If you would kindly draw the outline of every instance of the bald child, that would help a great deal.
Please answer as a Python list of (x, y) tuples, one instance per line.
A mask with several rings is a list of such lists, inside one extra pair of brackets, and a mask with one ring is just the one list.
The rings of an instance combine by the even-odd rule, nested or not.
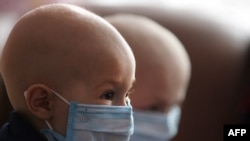
[(145, 17), (136, 15), (120, 14), (109, 16), (105, 18), (113, 25), (114, 25), (123, 36), (131, 47), (136, 59), (136, 83), (135, 92), (130, 96), (132, 105), (134, 109), (134, 116), (135, 130), (130, 141), (166, 141), (172, 139), (177, 133), (181, 110), (181, 106), (185, 98), (190, 76), (190, 61), (184, 47), (174, 34), (169, 31), (157, 23)]
[(131, 49), (119, 33), (107, 22), (98, 16), (88, 11), (76, 6), (64, 4), (52, 4), (37, 8), (27, 13), (18, 20), (10, 34), (3, 51), (3, 55), (1, 59), (1, 70), (2, 74), (10, 101), (15, 111), (11, 113), (10, 121), (3, 126), (0, 131), (0, 141), (93, 141), (127, 141), (133, 130), (133, 125), (132, 110), (129, 102), (128, 95), (135, 81), (135, 61)]

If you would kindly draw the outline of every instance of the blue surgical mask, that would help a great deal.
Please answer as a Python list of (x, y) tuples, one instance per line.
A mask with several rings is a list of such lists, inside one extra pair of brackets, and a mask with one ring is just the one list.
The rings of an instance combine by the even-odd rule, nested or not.
[(180, 107), (176, 105), (177, 106), (173, 106), (167, 114), (165, 114), (153, 112), (134, 111), (134, 130), (135, 128), (134, 133), (131, 137), (130, 141), (168, 141), (170, 140), (177, 134), (178, 128), (181, 112)]
[(134, 127), (132, 112), (132, 107), (131, 107), (129, 99), (128, 100), (127, 106), (117, 106), (97, 105), (79, 104), (76, 102), (69, 102), (59, 94), (52, 90), (55, 95), (56, 95), (66, 103), (69, 104), (68, 123), (67, 132), (65, 137), (54, 131), (52, 127), (48, 121), (44, 121), (50, 129), (42, 129), (41, 132), (47, 137), (48, 141), (128, 141), (130, 137), (133, 133)]

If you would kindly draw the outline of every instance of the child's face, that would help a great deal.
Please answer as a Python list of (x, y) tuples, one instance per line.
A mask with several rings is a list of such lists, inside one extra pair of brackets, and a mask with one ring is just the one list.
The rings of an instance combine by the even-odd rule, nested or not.
[[(97, 62), (98, 64), (94, 64), (99, 67), (95, 67), (90, 69), (87, 80), (84, 74), (82, 79), (80, 75), (78, 80), (73, 80), (69, 86), (64, 89), (59, 93), (69, 101), (75, 101), (81, 103), (87, 104), (106, 105), (110, 105), (125, 106), (125, 99), (128, 95), (133, 86), (135, 78), (134, 73), (134, 66), (129, 62), (119, 57), (110, 59), (103, 58), (101, 62)], [(83, 66), (82, 70), (84, 73), (87, 66)], [(92, 63), (94, 62), (89, 62)]]
[[(65, 98), (68, 101), (74, 101), (80, 104), (108, 105), (125, 106), (128, 95), (133, 87), (135, 79), (135, 61), (131, 51), (129, 49), (128, 45), (123, 43), (118, 42), (114, 44), (113, 42), (108, 43), (107, 41), (105, 45), (101, 42), (98, 42), (90, 46), (94, 46), (103, 48), (93, 53), (91, 51), (88, 55), (84, 54), (81, 59), (76, 60), (90, 60), (84, 62), (84, 64), (80, 61), (74, 61), (75, 65), (73, 66), (78, 66), (78, 79), (70, 79), (66, 82), (68, 86), (64, 86), (61, 90), (53, 89), (55, 91)], [(54, 102), (54, 111), (52, 117), (54, 117), (53, 121), (50, 121), (51, 125), (55, 128), (55, 130), (62, 134), (65, 134), (68, 114), (69, 105), (57, 97), (55, 95)]]
[[(115, 60), (105, 65), (103, 63), (102, 67), (97, 70), (93, 70), (93, 76), (89, 83), (86, 85), (82, 82), (77, 82), (63, 91), (63, 95), (68, 95), (64, 97), (69, 101), (75, 101), (79, 103), (85, 104), (106, 105), (113, 105), (126, 106), (126, 98), (133, 86), (135, 80), (134, 75), (133, 67), (124, 63), (120, 64)], [(62, 127), (63, 123), (67, 123), (68, 118), (68, 112), (69, 106), (60, 99), (55, 97), (55, 106), (54, 117), (59, 119), (58, 120), (54, 120), (53, 127), (60, 127), (55, 130), (60, 133), (60, 129), (65, 128), (67, 126)], [(63, 130), (61, 130), (61, 133), (63, 133)]]
[[(140, 71), (136, 74), (137, 80), (136, 88), (135, 92), (131, 94), (131, 102), (133, 106), (133, 108), (137, 110), (150, 111), (156, 112), (167, 113), (171, 107), (172, 106), (176, 104), (181, 105), (184, 99), (185, 95), (186, 85), (184, 79), (182, 80), (177, 78), (169, 79), (173, 76), (166, 74), (166, 70), (160, 70), (160, 68), (156, 69), (152, 70), (146, 69)], [(143, 96), (143, 100), (141, 97), (139, 96)], [(150, 75), (150, 74), (154, 74), (155, 75)]]

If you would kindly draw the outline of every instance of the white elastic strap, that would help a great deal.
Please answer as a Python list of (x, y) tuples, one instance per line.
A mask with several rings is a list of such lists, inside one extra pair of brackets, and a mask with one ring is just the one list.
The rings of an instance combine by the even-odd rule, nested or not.
[(50, 124), (47, 120), (45, 120), (45, 124), (49, 127), (50, 130), (53, 130), (52, 126)]
[[(56, 96), (69, 105), (71, 104), (64, 98), (59, 94), (53, 90), (51, 89), (50, 89)], [(50, 130), (54, 130), (53, 129), (50, 123), (46, 120), (45, 119), (45, 123), (49, 128)]]
[(51, 90), (57, 97), (58, 95), (58, 99), (59, 98), (63, 101), (69, 105), (70, 105), (70, 102), (68, 101), (63, 97), (59, 94), (53, 90), (51, 89)]
[[(50, 90), (63, 101), (69, 105), (70, 105), (69, 101), (68, 101), (59, 94), (53, 90), (51, 88)], [(24, 97), (27, 98), (27, 91), (24, 92)]]
[(27, 98), (27, 91), (24, 92), (24, 97)]

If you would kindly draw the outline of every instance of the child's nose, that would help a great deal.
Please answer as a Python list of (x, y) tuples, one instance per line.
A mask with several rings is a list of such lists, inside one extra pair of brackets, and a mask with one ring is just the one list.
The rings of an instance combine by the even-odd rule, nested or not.
[(118, 100), (113, 102), (113, 105), (116, 106), (127, 106), (127, 103), (125, 98), (121, 99)]

